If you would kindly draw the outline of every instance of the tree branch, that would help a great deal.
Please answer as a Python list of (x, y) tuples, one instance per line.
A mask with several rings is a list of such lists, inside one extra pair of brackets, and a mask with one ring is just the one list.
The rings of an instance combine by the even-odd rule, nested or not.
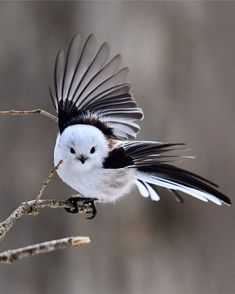
[(20, 111), (16, 110), (4, 111), (0, 111), (0, 115), (9, 115), (13, 116), (20, 115), (25, 115), (40, 114), (45, 116), (51, 119), (56, 122), (58, 121), (57, 117), (46, 111), (41, 109), (36, 109), (34, 110), (28, 110)]
[(51, 170), (50, 174), (49, 175), (44, 181), (39, 191), (36, 196), (36, 202), (38, 202), (42, 196), (43, 193), (45, 189), (52, 179), (59, 167), (63, 162), (63, 160), (60, 160)]
[[(40, 200), (45, 188), (49, 183), (59, 167), (62, 163), (62, 159), (57, 165), (53, 167), (49, 175), (43, 183), (40, 190), (36, 196), (37, 199), (22, 203), (15, 211), (14, 210), (11, 214), (6, 220), (0, 223), (0, 240), (1, 242), (6, 234), (20, 218), (26, 214), (32, 215), (36, 215), (39, 213), (39, 209), (46, 208), (74, 208), (71, 202), (67, 201), (63, 201), (52, 199)], [(8, 250), (0, 254), (0, 263), (11, 263), (16, 260), (26, 257), (49, 252), (70, 247), (73, 246), (77, 246), (81, 244), (86, 244), (90, 242), (89, 237), (70, 237), (61, 239), (44, 242), (21, 248), (12, 250)], [(34, 110), (20, 111), (15, 110), (5, 111), (0, 111), (0, 115), (9, 115), (13, 116), (18, 115), (25, 115), (40, 114), (45, 116), (51, 119), (56, 122), (58, 121), (57, 117), (46, 111), (39, 109)], [(78, 204), (78, 213), (89, 213), (93, 211), (93, 207), (87, 203), (83, 204)]]
[[(68, 201), (64, 201), (52, 199), (47, 199), (43, 200), (32, 200), (27, 202), (23, 202), (17, 209), (13, 211), (11, 215), (4, 221), (0, 223), (0, 240), (1, 242), (6, 234), (19, 219), (26, 214), (35, 215), (39, 214), (39, 209), (48, 208), (73, 208), (73, 205)], [(92, 207), (88, 204), (80, 204), (78, 205), (79, 211), (79, 213), (88, 213), (92, 212)]]
[(69, 237), (67, 238), (59, 239), (36, 244), (29, 246), (17, 249), (12, 250), (8, 250), (2, 253), (0, 253), (0, 263), (11, 263), (17, 260), (30, 256), (32, 256), (43, 253), (47, 253), (53, 251), (64, 249), (70, 247), (78, 246), (84, 244), (90, 243), (90, 238), (88, 237)]

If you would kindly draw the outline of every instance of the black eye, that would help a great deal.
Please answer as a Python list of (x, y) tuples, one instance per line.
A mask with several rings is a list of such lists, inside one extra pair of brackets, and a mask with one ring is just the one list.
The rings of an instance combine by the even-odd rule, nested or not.
[(75, 154), (75, 152), (74, 148), (71, 147), (70, 150), (71, 153), (74, 154)]
[(92, 147), (90, 151), (90, 152), (92, 155), (95, 151), (95, 147)]

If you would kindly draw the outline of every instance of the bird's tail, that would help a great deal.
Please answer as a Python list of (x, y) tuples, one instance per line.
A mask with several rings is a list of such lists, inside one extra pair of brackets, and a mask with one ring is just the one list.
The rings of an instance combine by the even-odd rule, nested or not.
[(209, 200), (219, 205), (223, 203), (230, 205), (231, 203), (230, 199), (222, 193), (217, 190), (218, 186), (215, 184), (195, 174), (177, 167), (167, 164), (161, 163), (159, 164), (152, 164), (148, 166), (144, 167), (138, 167), (136, 170), (136, 183), (141, 195), (145, 197), (149, 197), (153, 200), (158, 201), (160, 198), (157, 190), (157, 186), (163, 187), (167, 189), (172, 192), (175, 197), (178, 201), (182, 202), (182, 196), (177, 192), (183, 192), (199, 199), (205, 202)]

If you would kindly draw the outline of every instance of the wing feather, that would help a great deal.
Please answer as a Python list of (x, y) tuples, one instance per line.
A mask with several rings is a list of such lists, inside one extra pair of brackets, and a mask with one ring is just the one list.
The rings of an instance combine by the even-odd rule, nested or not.
[(156, 196), (153, 191), (154, 185), (163, 187), (169, 190), (176, 191), (175, 195), (177, 200), (181, 201), (181, 196), (178, 196), (177, 191), (183, 192), (206, 202), (209, 200), (220, 206), (223, 203), (230, 205), (231, 203), (230, 199), (222, 193), (216, 189), (218, 186), (210, 181), (198, 175), (172, 165), (168, 164), (169, 161), (182, 155), (169, 154), (170, 152), (182, 150), (182, 143), (177, 144), (173, 143), (165, 143), (141, 141), (133, 141), (131, 142), (125, 142), (120, 144), (120, 145), (110, 152), (109, 156), (104, 163), (104, 168), (133, 168), (136, 173), (136, 179), (140, 181), (144, 185), (152, 199), (157, 200), (159, 195)]
[(136, 184), (140, 193), (143, 197), (148, 198), (149, 196), (149, 192), (146, 187), (143, 183), (142, 181), (138, 180), (136, 180)]
[[(135, 99), (131, 96), (133, 95), (129, 95), (130, 88), (130, 84), (126, 83), (125, 83), (114, 86), (105, 91), (103, 91), (97, 95), (91, 95), (89, 99), (89, 101), (85, 101), (82, 106), (83, 110), (89, 109), (92, 104), (92, 106), (96, 103), (101, 102), (104, 100), (109, 100), (113, 99), (115, 103), (115, 97), (119, 97), (119, 95), (124, 95), (125, 93), (128, 99), (128, 96), (130, 100), (134, 100)], [(118, 100), (117, 103), (118, 105)]]
[[(113, 86), (108, 87), (108, 82), (111, 78), (115, 77), (120, 66), (121, 62), (121, 55), (117, 55), (103, 68), (89, 81), (81, 92), (77, 94), (77, 96), (75, 100), (76, 105), (78, 101), (79, 102), (78, 106), (80, 107), (84, 106), (82, 104), (86, 99), (89, 102), (92, 97), (96, 95), (99, 95), (100, 92), (107, 90)], [(117, 83), (118, 85), (118, 82), (114, 84), (114, 87)]]
[(113, 132), (113, 135), (120, 139), (135, 138), (139, 129), (133, 121), (140, 120), (143, 118), (143, 111), (138, 106), (130, 91), (130, 84), (126, 83), (126, 77), (129, 71), (127, 67), (121, 68), (121, 55), (118, 54), (109, 60), (110, 49), (108, 43), (103, 43), (97, 50), (97, 42), (94, 35), (89, 36), (83, 46), (80, 36), (76, 35), (70, 43), (66, 56), (62, 50), (58, 53), (55, 64), (54, 77), (55, 92), (50, 88), (50, 95), (54, 106), (58, 113), (58, 118), (60, 133), (71, 124), (81, 123), (84, 117), (87, 124), (89, 116), (95, 117), (108, 128)]
[(151, 185), (146, 182), (144, 182), (145, 185), (149, 192), (150, 198), (154, 201), (159, 201), (160, 199), (160, 197), (157, 192), (153, 189)]
[(57, 100), (57, 102), (61, 100), (62, 100), (63, 94), (63, 73), (65, 65), (64, 51), (60, 50), (57, 55), (55, 65), (54, 77), (55, 85), (55, 89)]
[(81, 45), (81, 39), (79, 35), (76, 35), (72, 40), (69, 47), (66, 62), (66, 66), (64, 72), (64, 76), (63, 93), (62, 97), (68, 97), (69, 92), (73, 83), (74, 76), (76, 69), (77, 64), (78, 66), (79, 58), (79, 54), (78, 54), (81, 49), (80, 43)]
[[(77, 64), (76, 68), (73, 74), (73, 77), (72, 82), (70, 87), (70, 91), (68, 99), (71, 100), (75, 99), (76, 95), (81, 83), (82, 83), (83, 79), (90, 67), (95, 55), (96, 55), (96, 47), (97, 43), (95, 38), (94, 35), (90, 35), (87, 39), (84, 46), (81, 51), (79, 60)], [(66, 95), (64, 98), (63, 96), (63, 100), (67, 99)], [(69, 55), (69, 50), (68, 52), (68, 57)]]

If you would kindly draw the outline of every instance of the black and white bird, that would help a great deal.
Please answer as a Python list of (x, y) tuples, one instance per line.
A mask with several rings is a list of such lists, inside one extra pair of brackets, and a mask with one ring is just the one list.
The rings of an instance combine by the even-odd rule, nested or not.
[(121, 56), (117, 55), (110, 59), (109, 55), (110, 51), (108, 43), (104, 43), (98, 48), (94, 35), (90, 35), (83, 45), (79, 34), (72, 39), (67, 54), (60, 50), (55, 61), (54, 80), (54, 89), (50, 88), (50, 94), (58, 115), (59, 134), (58, 134), (54, 151), (54, 163), (63, 162), (58, 170), (58, 174), (63, 181), (85, 198), (73, 197), (69, 199), (74, 205), (74, 209), (68, 209), (69, 212), (78, 212), (77, 201), (83, 200), (89, 202), (93, 207), (93, 218), (96, 212), (94, 204), (94, 199), (103, 202), (112, 202), (127, 194), (136, 184), (141, 195), (156, 201), (160, 199), (157, 187), (163, 187), (170, 191), (178, 201), (183, 200), (179, 192), (183, 192), (206, 202), (209, 200), (219, 205), (223, 203), (230, 205), (231, 203), (229, 198), (217, 190), (217, 185), (193, 173), (171, 165), (171, 161), (177, 157), (173, 152), (182, 149), (183, 144), (165, 143), (150, 141), (138, 141), (134, 140), (140, 129), (137, 122), (143, 119), (143, 111), (138, 106), (130, 91), (130, 84), (125, 81), (128, 73), (128, 67), (120, 68)]

